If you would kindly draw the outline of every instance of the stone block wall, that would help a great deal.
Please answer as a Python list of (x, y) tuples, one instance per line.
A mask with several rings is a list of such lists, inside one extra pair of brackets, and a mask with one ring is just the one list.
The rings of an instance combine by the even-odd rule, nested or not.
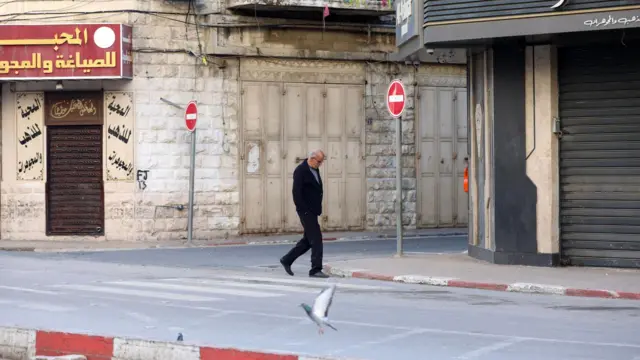
[[(165, 99), (178, 104), (186, 104), (191, 98), (198, 102), (199, 118), (196, 133), (196, 159), (194, 209), (194, 238), (201, 239), (223, 236), (235, 231), (239, 221), (237, 176), (236, 111), (238, 96), (236, 66), (231, 65), (221, 69), (214, 63), (203, 64), (201, 60), (186, 54), (141, 53), (136, 54), (137, 70), (134, 86), (138, 95), (139, 136), (137, 158), (137, 169), (148, 170), (148, 179), (145, 183), (146, 188), (138, 187), (136, 199), (137, 240), (156, 239), (177, 239), (186, 237), (187, 222), (188, 186), (191, 144), (191, 134), (184, 128), (184, 111), (160, 100)], [(185, 37), (184, 27), (171, 28), (171, 39), (177, 41)], [(151, 47), (158, 39), (134, 39), (139, 47)], [(172, 205), (183, 205), (185, 210), (178, 210)]]
[(414, 67), (388, 63), (371, 63), (366, 65), (368, 78), (366, 89), (365, 109), (366, 113), (366, 153), (367, 193), (367, 228), (372, 229), (390, 228), (395, 226), (397, 217), (395, 208), (396, 190), (396, 121), (389, 113), (386, 106), (386, 95), (389, 84), (394, 79), (401, 79), (406, 89), (406, 107), (402, 119), (402, 132), (403, 224), (410, 228), (416, 227), (416, 189), (414, 115), (414, 91), (415, 87), (410, 85), (415, 82)]
[(417, 118), (416, 105), (417, 88), (424, 85), (451, 87), (466, 87), (466, 70), (464, 65), (444, 64), (422, 64), (418, 66), (390, 63), (367, 63), (367, 78), (365, 108), (366, 116), (367, 218), (366, 226), (370, 230), (376, 230), (396, 227), (396, 212), (395, 208), (396, 192), (396, 120), (391, 117), (386, 106), (386, 95), (389, 84), (394, 79), (399, 79), (403, 82), (406, 92), (406, 106), (402, 118), (402, 187), (403, 224), (407, 229), (415, 228), (417, 224), (417, 178), (416, 174), (417, 152), (416, 135), (415, 131)]
[[(403, 119), (403, 187), (404, 225), (410, 228), (416, 226), (416, 194), (414, 114), (414, 85), (432, 65), (415, 66), (366, 60), (368, 56), (377, 59), (395, 49), (392, 33), (375, 32), (358, 34), (331, 31), (254, 29), (245, 27), (222, 29), (204, 26), (199, 28), (184, 23), (185, 15), (143, 13), (156, 11), (186, 13), (187, 4), (137, 1), (118, 1), (120, 9), (138, 9), (137, 13), (115, 14), (107, 18), (100, 14), (91, 15), (90, 11), (100, 11), (103, 3), (86, 3), (80, 9), (88, 14), (50, 20), (33, 15), (22, 23), (71, 22), (123, 22), (134, 26), (134, 80), (65, 82), (65, 89), (78, 90), (133, 91), (135, 101), (135, 169), (147, 174), (128, 182), (105, 181), (105, 237), (74, 237), (70, 239), (150, 241), (186, 238), (190, 141), (190, 134), (184, 128), (184, 112), (165, 101), (183, 105), (193, 99), (199, 103), (195, 190), (194, 239), (218, 238), (238, 234), (240, 216), (238, 162), (239, 57), (249, 56), (356, 61), (366, 68), (367, 80), (365, 87), (366, 127), (367, 229), (395, 227), (395, 123), (386, 110), (385, 100), (388, 83), (395, 78), (401, 78), (407, 86), (407, 107)], [(15, 182), (15, 138), (3, 134), (3, 163), (0, 235), (2, 239), (49, 240), (45, 233), (44, 182)], [(37, 11), (55, 2), (23, 2), (10, 3), (0, 10), (6, 12)], [(55, 82), (20, 82), (15, 91), (49, 91), (55, 89)], [(2, 133), (13, 131), (11, 109), (2, 109)], [(216, 18), (212, 15), (201, 21), (231, 21), (235, 17)], [(4, 84), (2, 95), (9, 94), (8, 84)], [(73, 4), (69, 0), (55, 4)], [(3, 99), (3, 106), (12, 103)]]
[[(236, 110), (238, 99), (237, 60), (231, 59), (223, 63), (214, 58), (203, 59), (200, 45), (207, 44), (207, 33), (184, 24), (184, 16), (174, 16), (173, 20), (151, 14), (122, 14), (108, 19), (91, 15), (55, 20), (62, 23), (117, 21), (134, 25), (134, 80), (106, 80), (64, 81), (65, 90), (112, 91), (130, 91), (134, 93), (135, 124), (135, 171), (146, 171), (146, 178), (138, 175), (134, 181), (105, 181), (105, 236), (91, 237), (47, 237), (45, 233), (45, 205), (44, 182), (16, 182), (15, 176), (15, 136), (8, 136), (3, 162), (1, 238), (5, 240), (111, 240), (150, 241), (186, 238), (191, 135), (184, 127), (184, 110), (173, 106), (162, 99), (184, 106), (190, 99), (198, 102), (199, 119), (197, 132), (194, 225), (194, 238), (201, 239), (226, 236), (237, 231), (239, 219), (237, 180)], [(13, 98), (6, 83), (2, 93), (5, 97), (2, 120), (3, 129), (14, 130), (15, 112)], [(14, 91), (51, 91), (55, 89), (55, 82), (50, 81), (18, 82)], [(161, 4), (165, 11), (186, 12), (186, 6)], [(136, 2), (131, 1), (123, 8), (135, 8)], [(45, 23), (36, 18), (33, 23)], [(83, 10), (91, 12), (88, 4)]]

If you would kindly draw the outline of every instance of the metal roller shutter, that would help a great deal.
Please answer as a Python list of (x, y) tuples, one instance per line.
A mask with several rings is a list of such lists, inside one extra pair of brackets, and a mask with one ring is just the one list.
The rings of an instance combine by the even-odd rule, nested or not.
[(640, 61), (640, 49), (636, 47), (624, 47), (620, 43), (606, 46), (583, 48), (561, 48), (558, 53), (558, 67), (560, 119), (563, 133), (560, 141), (561, 251), (563, 264), (585, 266), (640, 267)]
[(47, 187), (47, 234), (52, 235), (104, 235), (104, 207), (102, 165), (102, 125), (81, 125), (79, 126), (48, 126), (47, 131), (48, 142)]

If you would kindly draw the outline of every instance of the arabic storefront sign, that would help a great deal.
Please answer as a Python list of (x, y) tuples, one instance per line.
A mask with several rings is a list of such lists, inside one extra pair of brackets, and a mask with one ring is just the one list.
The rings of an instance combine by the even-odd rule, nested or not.
[(0, 25), (0, 80), (65, 79), (105, 79), (132, 78), (132, 34), (131, 27), (119, 24), (68, 24), (66, 25)]
[(17, 180), (43, 180), (44, 174), (44, 93), (40, 92), (25, 92), (16, 94), (16, 123), (17, 147), (16, 151), (17, 163)]
[(100, 92), (49, 92), (45, 99), (45, 126), (58, 125), (103, 125), (103, 111), (102, 107), (103, 101), (103, 94)]
[(104, 94), (106, 141), (106, 151), (107, 155), (106, 164), (106, 170), (107, 180), (117, 181), (120, 180), (130, 181), (134, 180), (134, 141), (133, 137), (134, 131), (134, 115), (133, 92), (105, 92)]
[(584, 21), (584, 25), (590, 27), (605, 27), (613, 25), (620, 25), (624, 26), (633, 25), (638, 26), (640, 22), (640, 16), (620, 17), (615, 17), (611, 15), (606, 16), (608, 17), (597, 18), (591, 19)]

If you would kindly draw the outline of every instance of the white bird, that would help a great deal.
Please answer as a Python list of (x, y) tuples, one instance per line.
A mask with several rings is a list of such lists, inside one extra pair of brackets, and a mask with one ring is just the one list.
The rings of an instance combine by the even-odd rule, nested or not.
[(328, 316), (329, 311), (336, 288), (335, 283), (328, 288), (324, 289), (316, 298), (312, 307), (304, 303), (299, 305), (304, 309), (306, 313), (319, 327), (319, 334), (324, 334), (323, 324), (337, 331), (337, 329), (329, 323)]

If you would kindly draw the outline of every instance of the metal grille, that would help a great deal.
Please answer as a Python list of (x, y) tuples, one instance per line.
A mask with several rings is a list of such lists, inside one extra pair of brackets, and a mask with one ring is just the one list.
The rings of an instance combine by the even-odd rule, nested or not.
[(625, 47), (619, 44), (585, 49), (573, 48), (560, 49), (558, 54), (560, 103), (560, 116), (563, 134), (560, 143), (561, 219), (561, 251), (563, 263), (571, 265), (625, 267), (640, 267), (640, 63), (640, 49), (636, 46)]
[(89, 126), (49, 126), (47, 130), (48, 148), (47, 181), (47, 235), (104, 235), (104, 206), (102, 164), (102, 126), (91, 125)]

